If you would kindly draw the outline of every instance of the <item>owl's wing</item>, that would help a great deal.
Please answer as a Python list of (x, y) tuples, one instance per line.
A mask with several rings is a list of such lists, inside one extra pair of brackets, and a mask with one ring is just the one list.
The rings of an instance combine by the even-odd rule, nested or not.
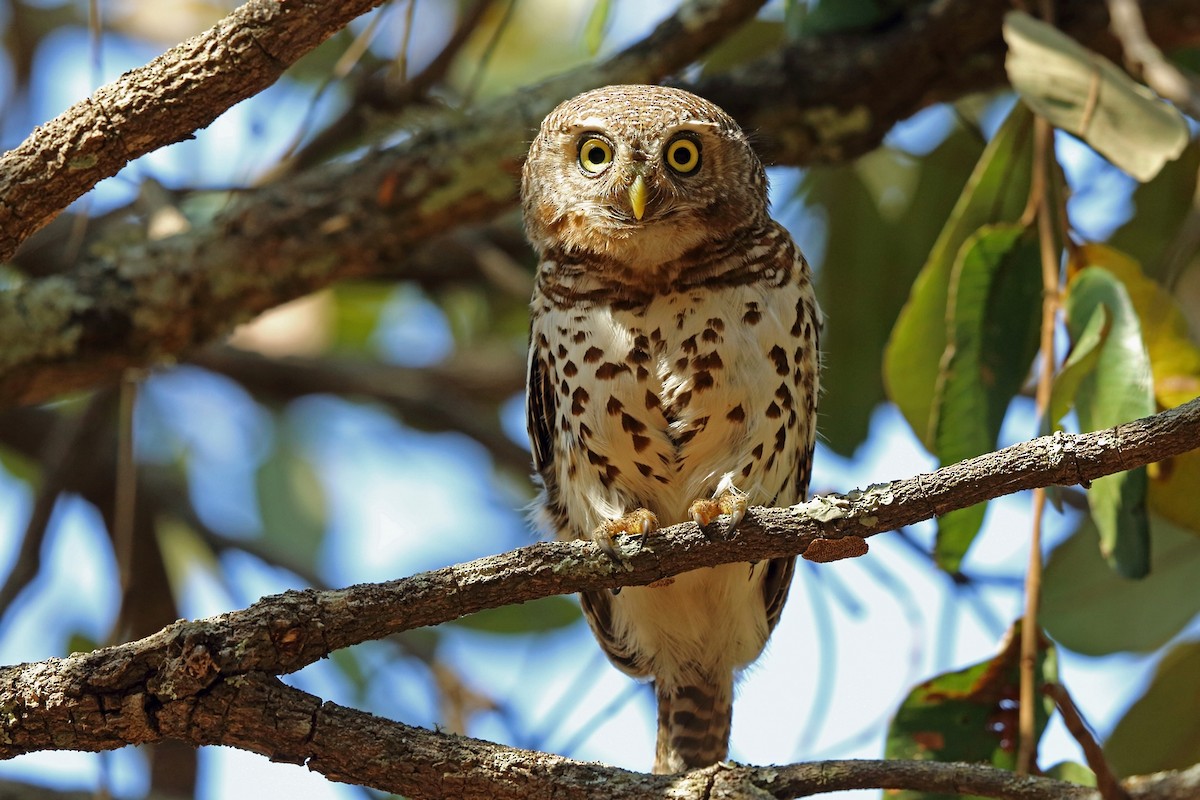
[(553, 427), (557, 414), (555, 389), (551, 382), (547, 365), (535, 343), (531, 341), (527, 369), (526, 419), (535, 470), (543, 476), (552, 465), (553, 451)]

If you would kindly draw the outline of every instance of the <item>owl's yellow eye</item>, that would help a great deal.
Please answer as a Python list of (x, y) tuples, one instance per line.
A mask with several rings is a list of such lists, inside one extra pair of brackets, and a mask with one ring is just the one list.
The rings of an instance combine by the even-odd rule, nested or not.
[(583, 140), (579, 149), (579, 164), (586, 173), (595, 175), (601, 173), (612, 163), (613, 155), (612, 147), (604, 140), (596, 136), (592, 136)]
[(665, 154), (667, 165), (678, 174), (685, 175), (695, 172), (699, 168), (701, 161), (699, 144), (690, 138), (677, 138), (667, 146)]

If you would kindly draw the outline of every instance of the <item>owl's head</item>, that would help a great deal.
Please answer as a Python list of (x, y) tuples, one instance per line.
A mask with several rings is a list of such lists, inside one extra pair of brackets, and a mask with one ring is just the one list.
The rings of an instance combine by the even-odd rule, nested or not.
[(710, 241), (718, 241), (747, 226), (762, 224), (768, 216), (765, 171), (738, 125), (720, 108), (693, 94), (673, 88), (645, 85), (620, 85), (591, 90), (562, 103), (544, 119), (523, 168), (522, 198), (527, 234), (539, 254), (555, 248), (570, 253), (594, 253), (621, 264), (630, 271), (653, 270)]

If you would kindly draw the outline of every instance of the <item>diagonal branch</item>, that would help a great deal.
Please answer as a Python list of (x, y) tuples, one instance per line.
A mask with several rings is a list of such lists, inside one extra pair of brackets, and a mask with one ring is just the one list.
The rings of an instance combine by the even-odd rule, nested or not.
[(566, 73), (543, 84), (491, 102), (470, 115), (448, 110), (392, 149), (351, 164), (329, 164), (246, 194), (208, 225), (191, 232), (85, 261), (72, 275), (33, 280), (0, 296), (0, 406), (40, 402), (63, 392), (113, 379), (124, 368), (152, 363), (218, 337), (259, 312), (347, 277), (387, 274), (420, 243), (435, 234), (492, 216), (515, 202), (517, 168), (531, 132), (558, 101), (599, 83), (654, 82), (693, 61), (755, 13), (764, 0), (689, 0), (645, 38), (602, 63)]
[[(121, 369), (171, 358), (220, 336), (255, 314), (346, 277), (367, 275), (405, 277), (418, 247), (440, 233), (500, 214), (516, 204), (517, 166), (532, 131), (544, 113), (569, 94), (610, 82), (655, 82), (693, 62), (755, 12), (758, 0), (691, 0), (643, 40), (610, 59), (503, 97), (467, 116), (453, 110), (432, 115), (398, 144), (348, 164), (328, 164), (243, 193), (232, 207), (208, 224), (161, 242), (124, 248), (118, 257), (98, 256), (85, 261), (74, 274), (33, 280), (0, 296), (0, 407), (40, 402), (69, 391), (112, 381)], [(1000, 19), (1008, 0), (939, 0), (922, 4), (882, 29), (803, 39), (726, 76), (707, 77), (688, 85), (725, 106), (762, 140), (772, 161), (790, 164), (849, 159), (878, 145), (891, 125), (930, 104), (1005, 85)], [(1148, 33), (1166, 50), (1200, 40), (1200, 19), (1189, 0), (1146, 0), (1144, 11)], [(1108, 54), (1116, 48), (1103, 5), (1086, 0), (1060, 0), (1061, 27), (1089, 47)]]
[(104, 178), (114, 176), (127, 162), (165, 146), (191, 137), (239, 101), (252, 96), (274, 83), (288, 67), (358, 16), (380, 4), (383, 0), (345, 0), (333, 3), (316, 0), (250, 0), (207, 31), (180, 44), (144, 66), (126, 73), (33, 131), (22, 144), (0, 157), (0, 261), (8, 259), (26, 238)]
[[(638, 540), (622, 539), (623, 563), (618, 567), (594, 545), (583, 541), (544, 543), (383, 584), (366, 584), (333, 591), (294, 591), (262, 599), (249, 608), (200, 621), (180, 621), (142, 640), (70, 657), (0, 669), (0, 759), (45, 749), (105, 750), (191, 730), (167, 725), (170, 714), (182, 714), (186, 725), (198, 702), (268, 676), (293, 672), (341, 648), (418, 627), (437, 624), (482, 610), (568, 592), (645, 584), (703, 566), (800, 554), (817, 562), (864, 554), (867, 537), (1021, 489), (1081, 483), (1200, 448), (1200, 402), (1199, 398), (1177, 408), (1099, 432), (1043, 437), (920, 475), (840, 496), (825, 496), (793, 508), (753, 509), (737, 531), (723, 536), (684, 522)], [(265, 741), (228, 742), (279, 758), (285, 754)], [(295, 721), (277, 715), (279, 729), (311, 725), (312, 712)], [(188, 742), (211, 742), (188, 733)]]

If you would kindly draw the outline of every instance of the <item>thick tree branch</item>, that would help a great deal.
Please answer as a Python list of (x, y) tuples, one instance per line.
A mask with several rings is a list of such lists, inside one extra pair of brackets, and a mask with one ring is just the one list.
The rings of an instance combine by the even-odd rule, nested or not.
[(353, 164), (331, 164), (252, 192), (205, 228), (86, 262), (73, 275), (44, 278), (0, 294), (0, 405), (31, 403), (112, 378), (126, 367), (154, 362), (216, 338), (238, 323), (291, 297), (301, 296), (340, 278), (386, 272), (429, 236), (494, 214), (514, 203), (517, 169), (530, 133), (559, 100), (599, 83), (654, 82), (694, 60), (757, 10), (763, 0), (690, 0), (644, 39), (599, 65), (570, 72), (544, 84), (488, 104), (469, 117), (449, 111), (391, 150)]
[[(1200, 402), (1199, 398), (1183, 406), (1107, 430), (1084, 434), (1055, 434), (909, 478), (840, 496), (822, 497), (791, 509), (753, 509), (737, 532), (702, 531), (691, 523), (675, 525), (639, 540), (622, 539), (623, 564), (617, 566), (593, 545), (582, 541), (545, 543), (383, 584), (360, 585), (341, 590), (290, 592), (261, 600), (250, 608), (195, 622), (178, 622), (145, 639), (85, 654), (0, 669), (0, 758), (45, 749), (103, 750), (165, 738), (235, 745), (280, 759), (301, 761), (338, 780), (366, 780), (365, 776), (391, 776), (380, 787), (408, 794), (418, 784), (392, 784), (393, 780), (426, 780), (415, 765), (428, 745), (439, 782), (448, 780), (443, 764), (491, 765), (491, 794), (441, 785), (441, 795), (496, 796), (496, 781), (526, 779), (537, 770), (499, 769), (528, 757), (545, 766), (557, 785), (567, 761), (394, 725), (305, 696), (269, 677), (297, 670), (341, 648), (408, 629), (445, 622), (476, 611), (566, 592), (645, 584), (703, 566), (796, 554), (819, 561), (864, 554), (866, 537), (1005, 494), (1038, 486), (1076, 484), (1200, 448)], [(1031, 798), (1049, 796), (1024, 789), (963, 783), (957, 789), (974, 794)], [(643, 794), (658, 785), (637, 776)], [(822, 787), (851, 788), (849, 783), (831, 783), (827, 774)], [(714, 784), (704, 784), (695, 796), (707, 796)]]
[(0, 261), (11, 257), (20, 243), (97, 183), (117, 173), (127, 162), (165, 146), (191, 137), (239, 101), (258, 93), (275, 82), (287, 68), (353, 19), (380, 4), (381, 0), (347, 0), (331, 3), (314, 0), (250, 0), (207, 31), (176, 46), (144, 66), (128, 72), (34, 131), (22, 144), (0, 157)]
[[(602, 83), (658, 81), (697, 58), (752, 14), (760, 3), (749, 0), (692, 0), (645, 39), (611, 59), (502, 98), (466, 116), (453, 111), (432, 116), (402, 142), (352, 164), (325, 165), (248, 192), (211, 223), (179, 236), (86, 261), (74, 274), (33, 280), (0, 296), (0, 406), (40, 402), (65, 392), (112, 380), (120, 370), (175, 356), (226, 333), (232, 326), (268, 308), (352, 275), (404, 275), (412, 250), (432, 236), (511, 208), (516, 198), (516, 172), (524, 147), (543, 114), (565, 97)], [(1000, 15), (1009, 5), (1001, 0), (940, 0), (922, 5), (884, 29), (804, 40), (732, 74), (691, 86), (726, 106), (765, 142), (773, 159), (783, 164), (846, 159), (876, 146), (890, 125), (931, 103), (1003, 85)], [(1200, 13), (1189, 0), (1150, 0), (1144, 9), (1148, 31), (1165, 49), (1200, 40)], [(1102, 5), (1085, 0), (1063, 0), (1058, 5), (1062, 27), (1085, 44), (1106, 53), (1115, 49)]]

